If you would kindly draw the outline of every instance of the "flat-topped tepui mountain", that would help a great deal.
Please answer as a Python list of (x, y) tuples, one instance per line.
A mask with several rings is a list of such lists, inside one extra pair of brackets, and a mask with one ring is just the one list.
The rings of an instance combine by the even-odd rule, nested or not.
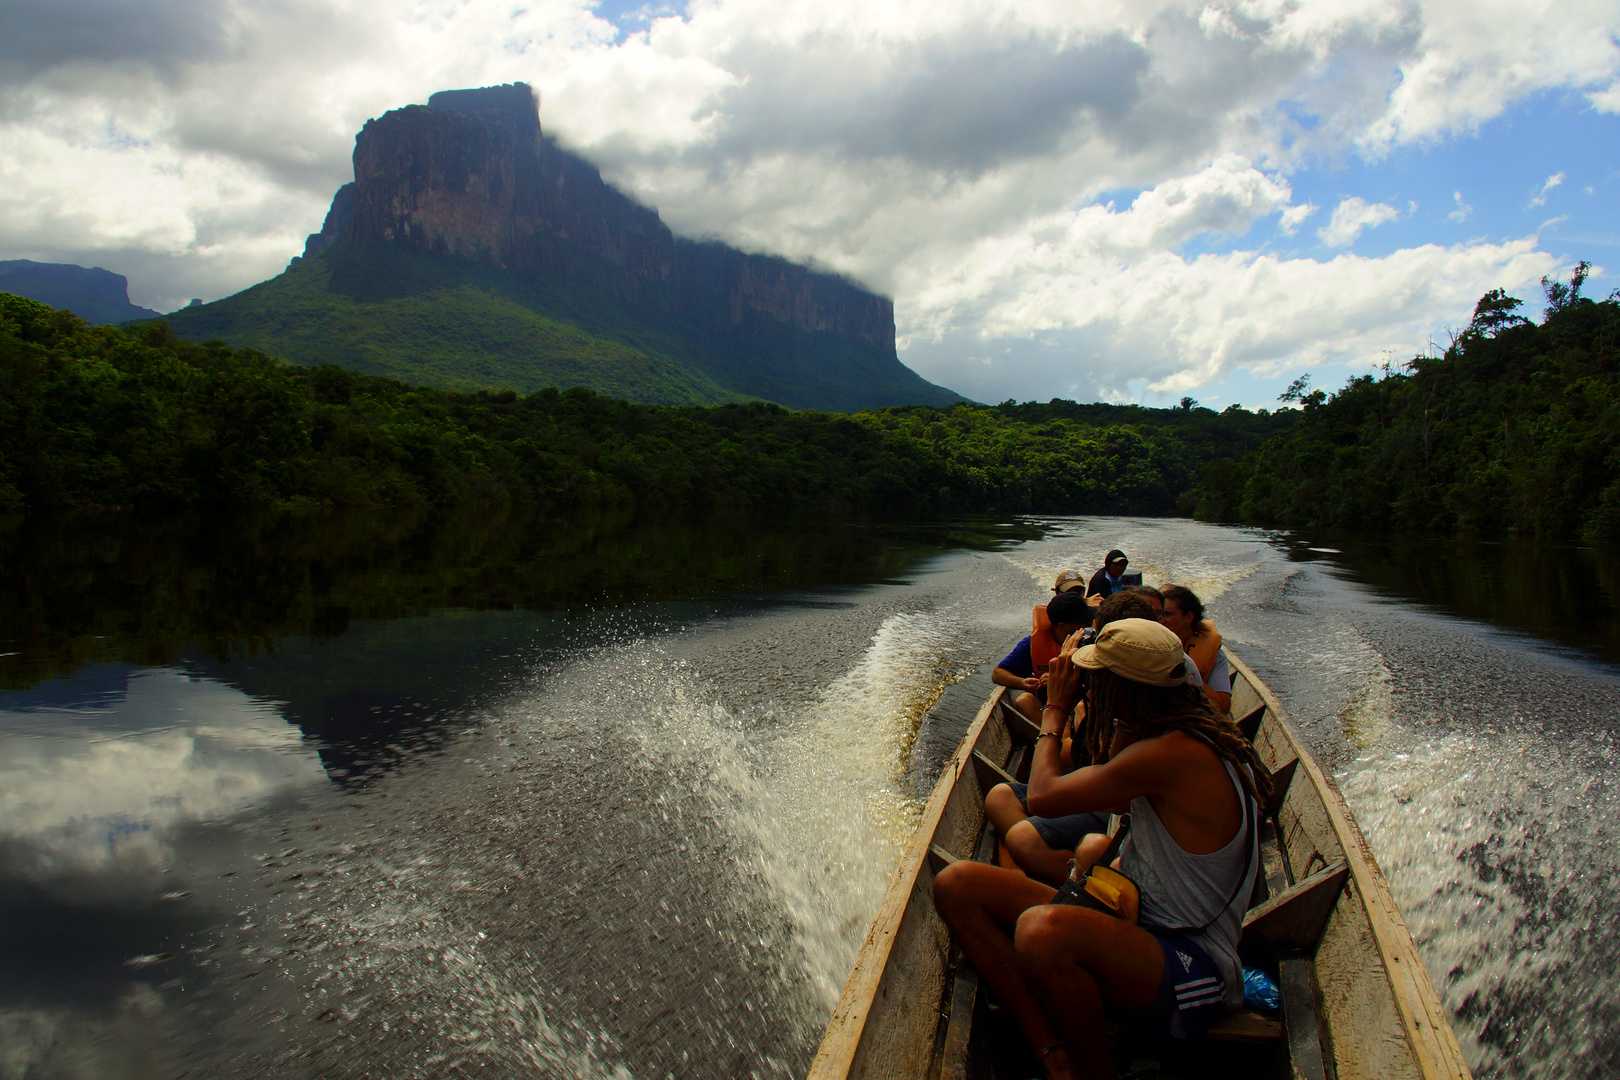
[(88, 268), (73, 264), (42, 263), (21, 259), (0, 262), (0, 292), (7, 292), (70, 311), (91, 324), (115, 324), (157, 316), (158, 312), (132, 304), (128, 297), (128, 283), (126, 277), (98, 267)]
[(427, 106), (407, 106), (368, 122), (355, 140), (354, 181), (338, 190), (324, 224), (285, 273), (241, 293), (169, 317), (177, 333), (194, 341), (216, 338), (302, 363), (328, 363), (441, 387), (532, 389), (580, 385), (640, 401), (699, 404), (761, 397), (790, 407), (844, 410), (900, 404), (949, 404), (960, 397), (919, 377), (896, 358), (892, 302), (839, 277), (778, 258), (675, 236), (656, 213), (606, 184), (595, 167), (542, 134), (535, 95), (525, 84), (435, 93)]

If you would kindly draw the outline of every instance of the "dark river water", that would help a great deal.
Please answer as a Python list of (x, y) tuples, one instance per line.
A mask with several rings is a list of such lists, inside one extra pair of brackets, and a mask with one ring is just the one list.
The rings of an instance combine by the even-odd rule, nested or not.
[(930, 782), (1001, 656), (1061, 568), (1091, 569), (1108, 547), (1123, 547), (1150, 583), (1187, 583), (1206, 599), (1230, 646), (1279, 692), (1309, 744), (1345, 791), (1401, 904), (1478, 1076), (1610, 1076), (1620, 1072), (1620, 900), (1614, 728), (1620, 716), (1620, 556), (1610, 551), (1262, 533), (1179, 521), (1098, 519), (866, 524), (756, 520), (508, 519), (495, 515), (159, 522), (72, 520), (0, 525), (0, 1078), (456, 1076), (652, 1078), (801, 1076)]

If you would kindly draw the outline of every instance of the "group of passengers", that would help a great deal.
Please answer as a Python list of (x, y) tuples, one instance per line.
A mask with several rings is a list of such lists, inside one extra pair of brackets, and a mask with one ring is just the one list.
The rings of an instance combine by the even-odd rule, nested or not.
[(1220, 635), (1191, 589), (1170, 583), (1156, 590), (1130, 581), (1125, 553), (1113, 549), (1089, 581), (1072, 569), (1058, 575), (1051, 600), (1035, 610), (1032, 630), (994, 670), (993, 680), (1008, 689), (1012, 705), (1039, 726), (1027, 783), (1001, 783), (987, 794), (985, 808), (999, 839), (998, 865), (956, 862), (934, 879), (936, 907), (977, 969), (1037, 1052), (1047, 1078), (1113, 1076), (1106, 1017), (1130, 1018), (1160, 1041), (1194, 1038), (1244, 997), (1237, 941), (1258, 868), (1257, 808), (1266, 780), (1248, 741), (1229, 717), (1231, 678)]

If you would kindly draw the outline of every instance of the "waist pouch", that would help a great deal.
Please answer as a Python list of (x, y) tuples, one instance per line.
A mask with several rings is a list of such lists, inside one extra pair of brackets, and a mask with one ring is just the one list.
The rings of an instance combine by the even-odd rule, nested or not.
[[(1070, 874), (1050, 904), (1081, 907), (1124, 919), (1121, 910), (1127, 907), (1133, 912), (1140, 912), (1140, 889), (1134, 881), (1111, 866), (1130, 828), (1130, 815), (1124, 815), (1104, 853), (1079, 881)], [(1240, 835), (1248, 835), (1250, 839), (1244, 868), (1238, 877), (1231, 894), (1213, 917), (1200, 926), (1161, 927), (1149, 925), (1143, 928), (1161, 934), (1195, 934), (1205, 931), (1230, 908), (1248, 877), (1258, 846), (1253, 840), (1254, 812), (1246, 792), (1240, 790), (1244, 813)]]
[(1140, 892), (1135, 882), (1125, 875), (1107, 865), (1094, 865), (1083, 880), (1066, 879), (1051, 904), (1083, 907), (1116, 917), (1123, 917), (1120, 910), (1128, 905), (1133, 910), (1139, 910)]

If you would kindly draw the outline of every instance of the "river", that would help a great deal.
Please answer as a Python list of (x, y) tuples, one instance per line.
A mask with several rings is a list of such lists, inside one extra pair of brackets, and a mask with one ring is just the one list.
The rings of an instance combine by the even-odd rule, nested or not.
[(0, 539), (0, 1077), (333, 1076), (801, 1077), (931, 779), (1000, 657), (1062, 567), (1089, 570), (1107, 547), (1122, 547), (1150, 582), (1178, 581), (1203, 595), (1230, 645), (1281, 695), (1306, 741), (1345, 792), (1392, 885), (1477, 1076), (1606, 1076), (1620, 1068), (1620, 1011), (1611, 976), (1619, 956), (1613, 726), (1620, 713), (1620, 565), (1609, 551), (1261, 533), (1172, 520), (1064, 519), (906, 524), (709, 520), (435, 518), (405, 514), (316, 520), (12, 523)]

